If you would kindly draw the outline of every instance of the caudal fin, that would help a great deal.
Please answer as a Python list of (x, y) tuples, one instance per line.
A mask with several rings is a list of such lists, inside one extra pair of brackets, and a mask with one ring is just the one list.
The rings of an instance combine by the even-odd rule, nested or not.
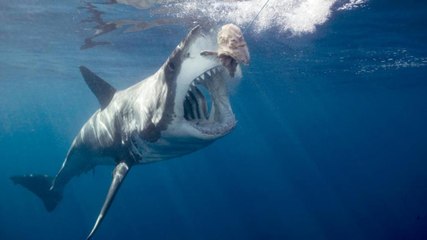
[(46, 208), (49, 212), (53, 211), (62, 198), (62, 194), (58, 192), (51, 190), (51, 186), (53, 178), (47, 175), (39, 175), (29, 174), (31, 175), (17, 176), (12, 176), (10, 179), (16, 184), (18, 184), (26, 188), (32, 192), (40, 198), (43, 202)]

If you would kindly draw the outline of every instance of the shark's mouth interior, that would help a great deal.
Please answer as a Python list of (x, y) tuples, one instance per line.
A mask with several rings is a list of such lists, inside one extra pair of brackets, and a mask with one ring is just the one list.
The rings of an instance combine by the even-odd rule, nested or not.
[(195, 128), (204, 134), (211, 135), (223, 135), (229, 132), (237, 124), (229, 102), (227, 87), (226, 82), (228, 74), (227, 70), (221, 65), (210, 69), (201, 74), (192, 81), (184, 99), (183, 105), (184, 113), (184, 118)]

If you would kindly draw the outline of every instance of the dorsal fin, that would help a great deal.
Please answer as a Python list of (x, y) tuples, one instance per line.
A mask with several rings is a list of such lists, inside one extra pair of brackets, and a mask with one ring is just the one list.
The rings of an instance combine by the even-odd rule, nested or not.
[(93, 93), (94, 93), (98, 100), (101, 106), (101, 109), (104, 109), (109, 104), (113, 97), (116, 91), (117, 90), (113, 87), (111, 85), (84, 66), (80, 66), (80, 70), (83, 77), (85, 81)]

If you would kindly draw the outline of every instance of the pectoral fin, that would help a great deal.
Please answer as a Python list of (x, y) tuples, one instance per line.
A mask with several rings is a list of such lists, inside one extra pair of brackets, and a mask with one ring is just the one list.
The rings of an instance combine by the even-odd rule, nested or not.
[(130, 165), (125, 162), (120, 162), (115, 168), (113, 172), (113, 178), (107, 195), (104, 203), (96, 221), (96, 222), (87, 238), (87, 240), (91, 239), (93, 235), (99, 226), (110, 207), (113, 200), (120, 186), (127, 174), (130, 169)]

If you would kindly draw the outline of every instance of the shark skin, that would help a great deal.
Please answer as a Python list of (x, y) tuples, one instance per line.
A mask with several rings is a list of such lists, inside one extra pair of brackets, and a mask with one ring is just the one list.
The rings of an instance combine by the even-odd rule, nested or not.
[(83, 126), (73, 141), (60, 170), (55, 177), (37, 174), (10, 177), (13, 182), (26, 188), (40, 198), (48, 211), (53, 211), (62, 198), (64, 188), (72, 178), (88, 171), (99, 165), (115, 165), (112, 182), (99, 215), (87, 239), (91, 239), (105, 216), (121, 184), (132, 166), (178, 157), (198, 150), (229, 133), (237, 124), (229, 100), (227, 83), (242, 77), (240, 66), (233, 75), (221, 63), (219, 58), (207, 57), (200, 53), (204, 50), (218, 48), (217, 43), (207, 34), (203, 33), (200, 27), (195, 27), (175, 49), (158, 71), (149, 77), (126, 89), (119, 91), (85, 67), (81, 65), (80, 70), (87, 84), (99, 101), (101, 108), (96, 111)]

